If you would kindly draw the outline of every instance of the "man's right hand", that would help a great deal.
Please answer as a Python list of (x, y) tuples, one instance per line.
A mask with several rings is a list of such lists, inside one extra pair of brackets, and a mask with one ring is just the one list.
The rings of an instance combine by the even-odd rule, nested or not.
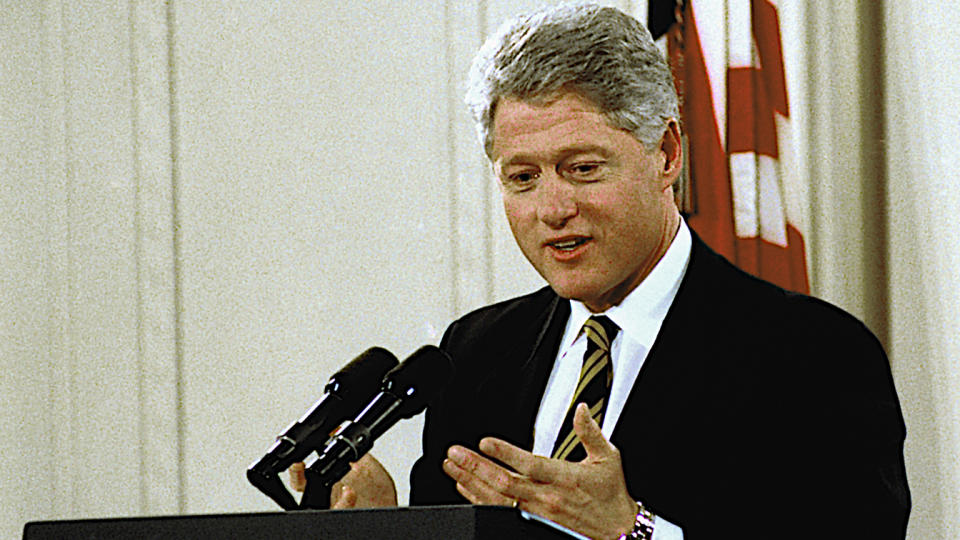
[[(370, 454), (366, 454), (358, 461), (351, 464), (351, 469), (345, 477), (331, 487), (330, 509), (390, 507), (397, 506), (397, 497), (395, 485), (393, 479), (383, 466)], [(293, 464), (289, 469), (290, 485), (295, 491), (303, 492), (306, 487), (305, 467), (303, 462)]]

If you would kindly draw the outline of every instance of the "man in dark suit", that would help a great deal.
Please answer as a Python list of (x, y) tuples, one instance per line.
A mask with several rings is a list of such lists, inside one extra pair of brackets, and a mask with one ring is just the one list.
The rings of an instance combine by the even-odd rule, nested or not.
[(910, 503), (902, 456), (905, 430), (886, 357), (875, 337), (855, 318), (824, 302), (785, 291), (741, 272), (706, 247), (683, 223), (672, 190), (682, 165), (677, 99), (668, 67), (646, 30), (634, 19), (614, 9), (580, 5), (546, 10), (508, 22), (483, 46), (472, 68), (468, 96), (487, 154), (500, 181), (507, 218), (521, 250), (550, 286), (540, 291), (469, 313), (449, 327), (440, 345), (455, 359), (455, 379), (427, 412), (423, 453), (411, 474), (411, 504), (477, 503), (515, 506), (543, 516), (593, 538), (662, 538), (903, 537)]
[[(901, 452), (905, 431), (886, 357), (876, 339), (853, 317), (826, 303), (785, 291), (740, 272), (692, 236), (678, 213), (672, 189), (682, 164), (676, 96), (668, 67), (640, 23), (610, 8), (580, 7), (547, 10), (506, 23), (483, 47), (473, 67), (467, 96), (487, 152), (501, 183), (506, 214), (521, 250), (551, 287), (471, 313), (450, 326), (441, 345), (455, 359), (456, 378), (427, 414), (423, 455), (411, 473), (412, 504), (469, 502), (520, 506), (598, 539), (626, 533), (698, 537), (903, 537), (910, 503)], [(576, 411), (572, 428), (583, 442), (586, 457), (574, 462), (548, 458), (577, 381), (579, 355), (573, 354), (585, 316), (604, 314), (615, 323), (610, 355), (614, 367), (605, 416)]]

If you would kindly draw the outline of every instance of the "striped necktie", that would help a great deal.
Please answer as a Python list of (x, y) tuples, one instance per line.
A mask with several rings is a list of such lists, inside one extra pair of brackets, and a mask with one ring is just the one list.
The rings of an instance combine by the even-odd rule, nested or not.
[(565, 418), (562, 424), (551, 457), (571, 461), (582, 461), (586, 456), (585, 449), (573, 430), (573, 420), (577, 403), (583, 402), (588, 406), (592, 417), (602, 426), (613, 378), (613, 367), (610, 351), (611, 345), (620, 329), (606, 316), (593, 316), (585, 322), (582, 330), (588, 339), (578, 384)]

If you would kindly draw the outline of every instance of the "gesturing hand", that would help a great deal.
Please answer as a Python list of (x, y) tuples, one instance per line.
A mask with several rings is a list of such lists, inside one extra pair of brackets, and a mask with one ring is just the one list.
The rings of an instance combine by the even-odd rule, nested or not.
[(461, 446), (452, 446), (443, 465), (444, 471), (457, 482), (457, 490), (473, 504), (513, 505), (518, 500), (518, 506), (595, 539), (615, 538), (631, 530), (637, 509), (636, 504), (627, 491), (623, 474), (619, 450), (606, 440), (584, 404), (578, 404), (572, 427), (583, 443), (587, 455), (583, 461), (575, 463), (538, 456), (496, 438), (485, 438), (479, 442), (480, 452), (509, 466), (512, 470), (503, 467), (481, 455)]

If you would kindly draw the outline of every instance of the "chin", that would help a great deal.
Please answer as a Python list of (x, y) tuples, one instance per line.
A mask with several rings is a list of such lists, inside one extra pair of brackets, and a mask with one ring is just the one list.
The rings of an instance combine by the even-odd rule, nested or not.
[(595, 292), (588, 288), (584, 288), (581, 284), (558, 283), (552, 282), (550, 284), (552, 289), (562, 298), (567, 299), (580, 301), (585, 303), (589, 302), (591, 298), (595, 298), (596, 296)]

